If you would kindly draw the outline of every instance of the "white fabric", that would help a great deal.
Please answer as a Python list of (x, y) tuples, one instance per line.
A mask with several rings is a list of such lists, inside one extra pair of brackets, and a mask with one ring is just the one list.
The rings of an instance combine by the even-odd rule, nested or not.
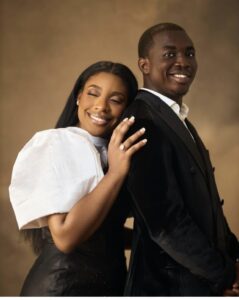
[(69, 128), (51, 129), (36, 133), (33, 137), (23, 148), (19, 153), (13, 168), (11, 183), (9, 188), (10, 198), (16, 217), (19, 229), (34, 228), (42, 227), (47, 225), (47, 216), (54, 213), (67, 213), (74, 205), (78, 201), (85, 195), (94, 189), (104, 175), (102, 170), (100, 156), (93, 143), (96, 142), (101, 145), (106, 144), (106, 141), (100, 138), (90, 136), (88, 132), (76, 127), (67, 127)]
[(107, 141), (105, 139), (97, 137), (91, 136), (90, 135), (90, 139), (93, 143), (100, 154), (101, 164), (103, 169), (107, 167), (108, 165), (108, 148)]

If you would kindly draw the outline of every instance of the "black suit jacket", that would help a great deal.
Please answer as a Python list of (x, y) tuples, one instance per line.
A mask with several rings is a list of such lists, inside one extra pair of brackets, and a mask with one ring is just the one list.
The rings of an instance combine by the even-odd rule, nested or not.
[(135, 124), (129, 134), (142, 127), (146, 128), (147, 145), (136, 154), (133, 158), (127, 182), (132, 198), (132, 209), (135, 220), (134, 231), (134, 238), (128, 278), (124, 295), (144, 296), (148, 295), (155, 296), (185, 296), (220, 295), (225, 288), (231, 286), (235, 275), (235, 259), (239, 252), (238, 242), (228, 227), (222, 211), (220, 200), (214, 178), (213, 169), (210, 161), (209, 155), (195, 129), (190, 122), (186, 120), (187, 125), (194, 139), (177, 115), (161, 99), (146, 91), (139, 91), (137, 98), (129, 108), (124, 117), (133, 115), (136, 119)]

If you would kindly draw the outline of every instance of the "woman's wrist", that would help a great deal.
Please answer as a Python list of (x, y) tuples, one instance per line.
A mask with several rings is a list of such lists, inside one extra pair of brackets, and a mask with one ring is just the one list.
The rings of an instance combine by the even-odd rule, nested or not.
[(111, 170), (110, 167), (105, 175), (110, 182), (112, 182), (117, 185), (118, 183), (121, 184), (124, 180), (126, 176), (127, 175), (123, 175), (116, 171), (117, 170)]

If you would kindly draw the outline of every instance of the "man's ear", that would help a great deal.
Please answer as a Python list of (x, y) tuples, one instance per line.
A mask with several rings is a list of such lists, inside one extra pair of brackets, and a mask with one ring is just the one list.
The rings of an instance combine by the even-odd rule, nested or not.
[(148, 74), (150, 70), (150, 63), (148, 58), (139, 58), (138, 61), (138, 65), (140, 70), (143, 74), (144, 75)]

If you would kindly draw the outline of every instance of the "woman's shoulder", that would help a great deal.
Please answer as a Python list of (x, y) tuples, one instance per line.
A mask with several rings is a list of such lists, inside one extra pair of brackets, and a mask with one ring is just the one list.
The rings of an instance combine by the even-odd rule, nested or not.
[(82, 144), (80, 143), (88, 144), (92, 144), (89, 137), (89, 134), (85, 131), (80, 128), (76, 127), (67, 127), (65, 128), (58, 128), (48, 129), (36, 132), (33, 136), (25, 145), (22, 150), (25, 150), (31, 147), (37, 148), (38, 147), (54, 147), (54, 145), (59, 146), (62, 144), (64, 147), (73, 143), (74, 144)]
[(89, 139), (89, 135), (88, 132), (78, 127), (67, 127), (65, 128), (56, 128), (48, 129), (36, 132), (33, 136), (32, 138), (36, 140), (40, 140), (49, 139), (47, 140), (55, 139), (59, 138), (59, 139), (68, 137), (69, 136), (76, 136), (83, 139)]
[(61, 128), (59, 129), (50, 129), (38, 132), (31, 139), (19, 153), (13, 168), (10, 187), (9, 186), (10, 199), (14, 209), (18, 223), (19, 228), (26, 228), (41, 227), (47, 225), (45, 216), (54, 213), (64, 213), (70, 210), (75, 203), (96, 186), (103, 176), (99, 155), (93, 144), (88, 140), (87, 133), (77, 128)]
[(36, 165), (36, 161), (43, 163), (47, 163), (54, 160), (55, 164), (59, 163), (61, 164), (64, 162), (68, 164), (70, 160), (73, 165), (75, 162), (79, 163), (85, 160), (94, 162), (97, 158), (97, 151), (94, 145), (89, 138), (87, 132), (78, 128), (69, 127), (65, 128), (49, 129), (37, 132), (34, 135), (21, 149), (18, 154), (14, 166), (14, 170), (18, 166), (27, 163), (27, 165), (32, 164)]

